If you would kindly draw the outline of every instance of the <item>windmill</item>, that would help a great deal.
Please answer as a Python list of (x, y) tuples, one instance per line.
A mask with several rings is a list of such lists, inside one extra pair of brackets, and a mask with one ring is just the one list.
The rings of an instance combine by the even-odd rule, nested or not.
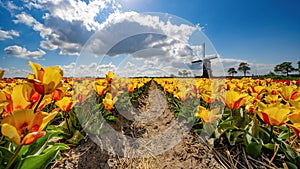
[(202, 44), (203, 52), (203, 58), (198, 60), (192, 61), (192, 64), (197, 63), (201, 63), (202, 61), (203, 65), (203, 73), (202, 77), (207, 78), (212, 77), (211, 62), (210, 60), (217, 58), (217, 56), (207, 57), (205, 57), (205, 43)]

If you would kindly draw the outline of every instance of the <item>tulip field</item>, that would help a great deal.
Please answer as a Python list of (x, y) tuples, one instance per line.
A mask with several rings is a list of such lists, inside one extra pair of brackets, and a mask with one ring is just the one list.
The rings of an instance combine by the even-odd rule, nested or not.
[[(120, 78), (110, 71), (102, 78), (63, 78), (63, 72), (59, 66), (43, 67), (37, 63), (29, 62), (32, 72), (26, 79), (1, 78), (5, 72), (0, 70), (0, 126), (1, 130), (0, 137), (0, 168), (20, 168), (24, 169), (33, 168), (46, 168), (61, 159), (61, 153), (81, 144), (86, 135), (101, 135), (102, 130), (96, 126), (101, 126), (101, 120), (90, 118), (90, 111), (83, 115), (82, 110), (87, 109), (86, 101), (95, 98), (97, 112), (110, 123), (114, 123), (119, 120), (118, 110), (126, 109), (126, 104), (138, 105), (139, 97), (148, 90), (151, 83), (156, 85), (160, 91), (164, 93), (167, 103), (175, 118), (180, 118), (192, 123), (191, 132), (205, 137), (209, 145), (216, 149), (224, 146), (229, 147), (241, 146), (249, 158), (253, 159), (261, 163), (259, 167), (270, 168), (300, 168), (300, 80), (296, 81), (265, 79), (241, 78), (243, 79), (201, 78)], [(239, 163), (246, 162), (229, 162), (225, 166), (229, 168), (241, 168)], [(125, 96), (129, 96), (129, 100), (124, 100)]]

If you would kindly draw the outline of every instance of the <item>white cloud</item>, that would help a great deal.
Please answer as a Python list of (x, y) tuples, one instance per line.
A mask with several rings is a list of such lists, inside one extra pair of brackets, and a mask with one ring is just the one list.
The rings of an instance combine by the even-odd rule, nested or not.
[(118, 4), (115, 0), (92, 0), (88, 2), (81, 0), (68, 0), (62, 1), (42, 0), (38, 0), (34, 1), (24, 0), (24, 6), (30, 10), (34, 8), (42, 11), (44, 14), (41, 21), (37, 21), (34, 17), (24, 12), (15, 15), (16, 19), (12, 21), (16, 24), (23, 23), (29, 26), (34, 30), (39, 32), (42, 39), (40, 46), (42, 49), (53, 50), (59, 49), (61, 55), (78, 55), (81, 49), (84, 44), (93, 33), (95, 31), (101, 26), (99, 20), (104, 20), (103, 14), (108, 13), (106, 14), (112, 13), (119, 10), (120, 6)]
[(42, 56), (46, 54), (47, 53), (40, 49), (39, 49), (36, 51), (29, 51), (25, 48), (15, 45), (11, 46), (9, 46), (4, 49), (4, 51), (5, 51), (7, 55), (19, 58), (30, 59), (36, 59), (36, 60), (42, 57)]
[(18, 19), (12, 21), (16, 24), (21, 23), (27, 24), (25, 25), (29, 26), (33, 26), (33, 24), (37, 23), (36, 19), (34, 18), (30, 15), (24, 12), (20, 13), (22, 14), (17, 14), (15, 17)]
[(0, 40), (13, 39), (13, 37), (19, 37), (20, 34), (18, 34), (20, 33), (14, 30), (6, 31), (0, 29)]

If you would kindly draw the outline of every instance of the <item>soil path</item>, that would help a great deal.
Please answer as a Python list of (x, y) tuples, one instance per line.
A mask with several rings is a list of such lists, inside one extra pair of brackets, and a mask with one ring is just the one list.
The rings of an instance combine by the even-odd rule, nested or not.
[[(201, 143), (201, 139), (196, 135), (188, 132), (176, 145), (170, 139), (166, 144), (164, 140), (160, 143), (153, 143), (158, 147), (167, 144), (174, 144), (170, 149), (163, 151), (159, 154), (155, 153), (146, 157), (139, 157), (131, 158), (121, 157), (113, 152), (108, 152), (96, 144), (88, 137), (78, 146), (62, 153), (62, 158), (49, 168), (71, 168), (86, 169), (90, 168), (117, 169), (168, 169), (179, 169), (212, 168), (225, 168), (219, 164), (213, 154), (211, 149), (206, 145)], [(173, 112), (169, 110), (168, 104), (162, 91), (158, 89), (155, 83), (152, 80), (148, 91), (138, 98), (139, 103), (136, 107), (137, 111), (132, 111), (131, 115), (137, 121), (131, 122), (119, 116), (119, 122), (115, 126), (116, 130), (132, 137), (142, 139), (151, 138), (161, 133), (163, 133), (176, 124), (176, 120)], [(171, 131), (171, 135), (177, 134)]]

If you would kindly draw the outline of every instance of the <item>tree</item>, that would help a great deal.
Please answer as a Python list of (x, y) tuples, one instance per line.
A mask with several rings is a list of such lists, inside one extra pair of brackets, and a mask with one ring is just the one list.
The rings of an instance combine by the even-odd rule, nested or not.
[(289, 76), (289, 72), (291, 72), (295, 70), (295, 67), (294, 69), (291, 62), (284, 62), (280, 64), (279, 64), (274, 67), (274, 71), (277, 73), (287, 74), (285, 75), (288, 76)]
[(249, 71), (251, 69), (248, 63), (242, 62), (239, 64), (238, 71), (240, 71), (244, 73), (244, 75), (245, 77), (247, 73), (249, 73), (248, 69)]
[(228, 69), (228, 74), (232, 76), (234, 76), (235, 73), (236, 75), (237, 71), (235, 70), (236, 69), (232, 67)]
[(297, 65), (298, 63), (298, 71), (300, 75), (300, 61), (298, 61)]

